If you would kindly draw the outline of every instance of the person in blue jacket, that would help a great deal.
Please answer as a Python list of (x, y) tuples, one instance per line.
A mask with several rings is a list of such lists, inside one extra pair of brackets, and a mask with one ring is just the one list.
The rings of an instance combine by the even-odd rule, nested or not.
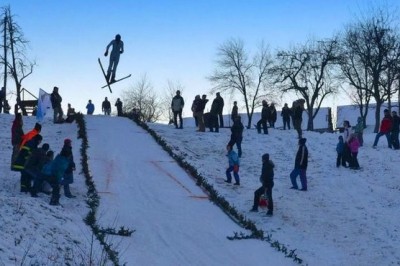
[(92, 115), (95, 109), (95, 107), (91, 100), (89, 100), (87, 106), (86, 105), (87, 113), (88, 115)]
[(65, 172), (69, 166), (70, 162), (69, 158), (71, 154), (71, 150), (67, 149), (63, 149), (56, 157), (51, 163), (50, 165), (45, 165), (43, 171), (48, 177), (49, 182), (52, 187), (52, 196), (50, 201), (50, 205), (59, 205), (60, 191), (60, 184), (62, 184)]
[(231, 184), (232, 178), (231, 173), (233, 170), (233, 173), (235, 180), (236, 181), (234, 185), (240, 185), (239, 170), (239, 158), (236, 152), (233, 150), (231, 145), (227, 145), (227, 154), (229, 165), (226, 171), (226, 178), (228, 178), (224, 181)]

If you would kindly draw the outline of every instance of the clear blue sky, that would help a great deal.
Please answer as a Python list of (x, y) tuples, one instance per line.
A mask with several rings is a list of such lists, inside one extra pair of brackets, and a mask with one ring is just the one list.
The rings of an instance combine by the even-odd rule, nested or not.
[[(117, 97), (146, 74), (157, 92), (162, 93), (169, 80), (181, 83), (184, 87), (183, 96), (186, 102), (185, 115), (190, 116), (190, 106), (196, 94), (206, 93), (212, 88), (206, 77), (210, 75), (215, 65), (215, 57), (218, 47), (229, 38), (242, 38), (248, 50), (254, 50), (263, 39), (272, 49), (287, 48), (290, 44), (303, 43), (308, 37), (323, 38), (330, 37), (369, 5), (372, 1), (334, 0), (283, 0), (279, 1), (257, 0), (174, 0), (166, 1), (142, 0), (109, 1), (97, 0), (2, 0), (0, 6), (10, 5), (15, 21), (19, 24), (30, 43), (28, 54), (30, 59), (36, 59), (37, 65), (32, 75), (24, 81), (23, 86), (37, 95), (39, 87), (51, 93), (53, 86), (58, 86), (63, 99), (63, 108), (69, 102), (79, 111), (86, 112), (85, 107), (88, 99), (92, 99), (96, 107), (96, 114), (100, 111), (101, 102), (107, 97), (114, 103)], [(125, 47), (125, 53), (121, 55), (116, 78), (132, 73), (132, 78), (113, 85), (113, 95), (106, 89), (100, 89), (105, 83), (97, 62), (98, 56), (102, 59), (104, 66), (108, 66), (108, 59), (103, 56), (106, 46), (117, 33), (121, 34)], [(398, 8), (400, 4), (398, 0), (383, 1), (390, 6)], [(228, 105), (224, 112), (229, 112), (230, 108)], [(208, 95), (212, 100), (215, 95)]]

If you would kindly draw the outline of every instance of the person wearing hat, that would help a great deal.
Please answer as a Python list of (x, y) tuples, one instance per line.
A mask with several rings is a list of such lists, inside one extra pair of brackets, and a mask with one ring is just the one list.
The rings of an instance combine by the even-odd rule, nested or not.
[(62, 98), (59, 93), (59, 88), (55, 86), (53, 89), (53, 91), (51, 94), (50, 98), (53, 110), (54, 111), (53, 116), (53, 122), (56, 123), (62, 123), (63, 121), (63, 111), (61, 106)]
[[(65, 173), (68, 167), (69, 167), (70, 161), (69, 159), (72, 153), (69, 149), (63, 149), (50, 164), (48, 168), (44, 172), (45, 175), (49, 177), (48, 181), (52, 187), (52, 195), (50, 201), (50, 205), (59, 205), (60, 191), (60, 184), (62, 184)], [(46, 168), (48, 167), (43, 167)]]
[(296, 180), (297, 176), (300, 176), (301, 185), (302, 185), (301, 191), (307, 191), (307, 183), (306, 172), (308, 164), (308, 150), (305, 144), (306, 144), (306, 138), (302, 138), (300, 139), (299, 140), (299, 147), (296, 155), (295, 162), (295, 166), (291, 173), (290, 172), (290, 177), (292, 185), (291, 189), (298, 189), (297, 181)]
[(266, 197), (268, 201), (268, 210), (267, 215), (272, 217), (273, 213), (273, 208), (272, 189), (274, 185), (274, 180), (273, 182), (274, 174), (274, 163), (269, 159), (269, 155), (270, 154), (266, 153), (262, 156), (262, 172), (260, 177), (260, 181), (263, 185), (255, 191), (254, 194), (254, 200), (252, 209), (249, 211), (256, 212), (257, 212), (259, 204), (260, 198), (263, 194), (266, 194)]

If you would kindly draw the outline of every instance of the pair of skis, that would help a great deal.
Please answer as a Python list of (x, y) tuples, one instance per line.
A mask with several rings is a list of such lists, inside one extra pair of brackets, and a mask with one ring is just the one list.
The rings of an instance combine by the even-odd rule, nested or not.
[(107, 78), (105, 71), (101, 62), (100, 58), (98, 58), (98, 61), (100, 66), (105, 79), (107, 83), (108, 84), (101, 87), (102, 88), (108, 87), (110, 91), (111, 94), (112, 92), (111, 87), (110, 85), (112, 84), (128, 78), (132, 76), (131, 75), (130, 73), (129, 75), (122, 78), (116, 80), (112, 82), (109, 82), (109, 80)]

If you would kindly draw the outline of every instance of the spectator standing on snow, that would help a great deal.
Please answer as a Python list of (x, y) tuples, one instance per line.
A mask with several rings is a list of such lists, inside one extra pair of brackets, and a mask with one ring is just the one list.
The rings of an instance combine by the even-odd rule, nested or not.
[(219, 132), (219, 128), (218, 115), (220, 108), (220, 103), (218, 99), (218, 97), (216, 97), (213, 101), (211, 107), (211, 109), (209, 115), (209, 124), (210, 132)]
[(348, 143), (348, 142), (350, 138), (351, 132), (350, 133), (351, 127), (351, 126), (348, 120), (345, 120), (343, 123), (343, 135), (342, 133), (344, 144), (343, 151), (342, 164), (344, 167), (348, 167), (347, 164), (348, 162), (350, 165), (351, 155), (350, 149)]
[(262, 102), (262, 106), (261, 117), (259, 121), (257, 123), (257, 130), (258, 134), (261, 134), (261, 127), (262, 125), (264, 135), (265, 134), (269, 134), (268, 133), (267, 123), (269, 110), (267, 109), (269, 108), (268, 104), (266, 100), (263, 100)]
[(364, 124), (361, 117), (358, 117), (357, 120), (357, 124), (353, 127), (354, 133), (358, 134), (357, 135), (358, 141), (359, 139), (360, 146), (363, 146), (363, 136)]
[(192, 106), (192, 110), (195, 123), (196, 123), (197, 131), (203, 132), (205, 131), (204, 124), (204, 120), (200, 119), (202, 118), (202, 116), (200, 112), (202, 104), (203, 104), (201, 100), (200, 95), (196, 95), (193, 101)]
[(379, 131), (376, 135), (375, 140), (373, 146), (373, 148), (376, 148), (377, 145), (380, 137), (384, 135), (386, 136), (388, 144), (388, 146), (391, 150), (392, 146), (390, 137), (390, 133), (392, 126), (392, 118), (388, 109), (385, 109), (384, 112), (384, 117), (381, 122)]
[(270, 107), (269, 108), (268, 122), (270, 126), (270, 127), (274, 128), (275, 126), (275, 125), (277, 118), (277, 114), (276, 109), (274, 103), (271, 103)]
[(50, 98), (53, 110), (54, 111), (53, 116), (53, 123), (63, 123), (63, 111), (61, 106), (62, 98), (59, 93), (59, 88), (55, 86), (53, 89), (53, 91), (51, 94)]
[(296, 101), (295, 101), (292, 112), (293, 116), (293, 126), (297, 132), (298, 134), (298, 138), (301, 139), (302, 137), (302, 127), (301, 129), (302, 121), (302, 112), (303, 114), (305, 100), (304, 99), (300, 99)]
[(13, 164), (17, 156), (20, 149), (20, 145), (22, 141), (22, 138), (24, 134), (23, 127), (23, 122), (21, 113), (17, 113), (13, 122), (11, 130), (11, 143), (13, 147), (12, 155), (11, 160), (11, 165)]
[(102, 103), (102, 110), (104, 113), (104, 115), (110, 115), (111, 113), (111, 103), (109, 102), (107, 97), (105, 97), (105, 99)]
[[(198, 118), (197, 112), (198, 114), (198, 106), (200, 105), (200, 101), (201, 101), (200, 95), (196, 95), (194, 100), (193, 101), (191, 108), (192, 113), (193, 111), (193, 116), (195, 121), (195, 125), (198, 129), (199, 125)], [(199, 132), (199, 129), (198, 130)]]
[(301, 185), (302, 185), (301, 191), (307, 191), (307, 181), (306, 172), (308, 164), (308, 150), (305, 144), (306, 144), (306, 138), (301, 138), (299, 141), (299, 147), (296, 156), (295, 161), (295, 165), (294, 170), (290, 173), (290, 177), (292, 185), (291, 189), (298, 189), (297, 181), (296, 180), (297, 176), (300, 176)]
[(4, 114), (5, 112), (5, 107), (6, 107), (4, 103), (5, 103), (5, 99), (6, 95), (5, 94), (5, 90), (3, 86), (0, 91), (0, 113), (2, 112), (3, 108), (3, 103), (4, 105)]
[(20, 191), (23, 192), (30, 192), (31, 188), (31, 180), (29, 175), (24, 171), (26, 166), (26, 162), (27, 162), (34, 151), (35, 151), (42, 140), (42, 135), (38, 134), (34, 136), (34, 137), (21, 147), (21, 149), (15, 161), (12, 166), (12, 170), (21, 172), (20, 185)]
[(64, 190), (64, 195), (68, 198), (75, 198), (75, 196), (71, 194), (70, 187), (69, 185), (73, 183), (74, 179), (73, 178), (73, 171), (75, 171), (75, 167), (76, 167), (73, 156), (72, 149), (72, 143), (71, 139), (65, 139), (64, 141), (64, 145), (62, 149), (63, 150), (67, 150), (68, 155), (69, 153), (68, 160), (69, 164), (65, 171), (63, 178), (62, 183)]
[[(184, 105), (184, 100), (179, 89), (178, 91), (177, 89), (176, 94), (173, 98), (171, 104), (171, 108), (173, 113), (174, 119), (174, 124), (176, 129), (183, 129), (182, 112)], [(178, 126), (178, 122), (177, 120), (179, 116), (179, 128)]]
[(235, 101), (234, 100), (233, 105), (231, 113), (231, 118), (234, 123), (235, 119), (238, 115), (238, 110), (237, 101)]
[(253, 212), (257, 212), (259, 204), (260, 198), (263, 194), (266, 194), (266, 197), (268, 201), (268, 210), (267, 215), (272, 217), (273, 213), (273, 208), (272, 189), (274, 185), (274, 180), (273, 182), (274, 174), (274, 164), (269, 158), (269, 154), (267, 153), (262, 156), (262, 172), (260, 177), (260, 181), (263, 185), (255, 191), (254, 194), (254, 199), (253, 206), (251, 210)]
[(219, 127), (222, 128), (224, 127), (223, 113), (224, 101), (222, 97), (221, 97), (219, 92), (217, 92), (215, 101), (217, 102), (217, 113), (219, 120)]
[(358, 134), (353, 133), (351, 135), (348, 143), (351, 154), (351, 158), (349, 166), (352, 169), (360, 169), (359, 163), (357, 158), (360, 145), (357, 135)]
[(241, 158), (242, 154), (242, 149), (241, 145), (243, 137), (243, 133), (244, 127), (241, 121), (241, 117), (239, 116), (237, 116), (231, 128), (231, 137), (229, 142), (228, 145), (229, 146), (233, 147), (236, 144), (238, 151), (238, 157)]
[(69, 158), (72, 152), (68, 149), (62, 149), (61, 153), (57, 155), (55, 159), (48, 165), (47, 164), (44, 170), (44, 174), (49, 177), (49, 182), (52, 187), (52, 194), (50, 202), (50, 205), (59, 205), (60, 191), (60, 184), (62, 184), (65, 173), (70, 163)]
[(92, 115), (94, 113), (95, 107), (91, 100), (89, 100), (87, 106), (86, 104), (87, 113), (88, 115)]
[(117, 116), (121, 116), (123, 115), (123, 111), (122, 110), (123, 104), (121, 100), (119, 99), (121, 98), (118, 98), (115, 104), (115, 105), (117, 109)]
[(75, 114), (75, 110), (76, 109), (72, 108), (70, 103), (68, 103), (67, 116), (67, 117), (65, 121), (65, 122), (70, 123), (71, 123), (75, 120), (76, 112)]
[(235, 179), (235, 183), (233, 184), (238, 186), (240, 185), (239, 168), (239, 159), (237, 154), (232, 148), (232, 146), (228, 145), (227, 146), (227, 151), (228, 163), (229, 165), (227, 169), (226, 170), (226, 178), (228, 178), (224, 181), (231, 184), (232, 178), (231, 173), (232, 171)]
[(285, 103), (283, 108), (282, 109), (281, 114), (283, 121), (283, 127), (285, 131), (286, 129), (286, 125), (289, 130), (290, 130), (290, 119), (291, 113), (290, 108), (289, 108), (287, 103)]
[(392, 119), (391, 136), (391, 144), (392, 142), (393, 149), (397, 150), (400, 148), (399, 143), (399, 131), (400, 117), (398, 116), (396, 111), (392, 111)]
[(346, 164), (343, 157), (344, 150), (344, 146), (345, 144), (343, 140), (343, 136), (339, 136), (338, 138), (338, 142), (336, 147), (337, 155), (336, 166), (339, 167), (341, 165), (345, 167), (346, 167)]
[(33, 181), (33, 187), (31, 187), (30, 192), (32, 197), (37, 197), (37, 193), (38, 193), (40, 188), (39, 184), (41, 179), (41, 170), (44, 165), (46, 162), (46, 154), (49, 149), (49, 144), (45, 143), (44, 143), (41, 148), (38, 148), (34, 150), (29, 158), (26, 163), (24, 170), (23, 169), (25, 176), (26, 174), (29, 178), (29, 182)]

